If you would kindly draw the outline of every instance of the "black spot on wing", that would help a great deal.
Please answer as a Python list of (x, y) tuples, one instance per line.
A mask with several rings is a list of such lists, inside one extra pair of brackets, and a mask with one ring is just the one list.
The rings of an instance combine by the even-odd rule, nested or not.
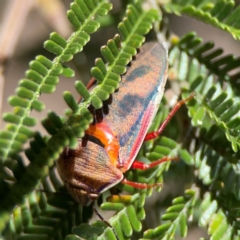
[(141, 97), (135, 94), (126, 94), (123, 98), (118, 104), (118, 107), (120, 111), (123, 118), (127, 117), (132, 111), (140, 102), (141, 106), (144, 102), (144, 99)]
[[(143, 116), (144, 112), (146, 109), (148, 105), (151, 98), (151, 95), (147, 97), (144, 98), (137, 95), (131, 94), (125, 95), (119, 106), (120, 109), (121, 107), (121, 115), (123, 118), (123, 119), (127, 117), (131, 112), (135, 110), (136, 113), (136, 107), (138, 113), (136, 117), (135, 122), (131, 127), (127, 133), (121, 135), (119, 139), (119, 142), (121, 147), (125, 145), (128, 140), (130, 136), (134, 136), (138, 134), (135, 129), (139, 128), (135, 126), (140, 126)], [(141, 106), (139, 109), (139, 105)]]
[(139, 77), (143, 77), (145, 75), (150, 71), (151, 71), (151, 67), (150, 67), (146, 65), (139, 65), (141, 66), (137, 67), (128, 74), (130, 75), (126, 75), (126, 81), (130, 81), (129, 82), (133, 81), (137, 78)]

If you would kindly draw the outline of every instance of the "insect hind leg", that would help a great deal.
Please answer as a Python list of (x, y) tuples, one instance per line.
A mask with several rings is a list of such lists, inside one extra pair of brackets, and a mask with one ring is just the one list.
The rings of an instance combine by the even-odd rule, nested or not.
[(120, 182), (123, 184), (125, 184), (131, 186), (135, 188), (142, 189), (147, 189), (157, 187), (163, 187), (163, 184), (161, 183), (150, 184), (146, 183), (142, 183), (130, 181), (125, 178)]
[(144, 170), (152, 168), (157, 166), (163, 163), (168, 161), (179, 160), (179, 157), (170, 157), (166, 156), (162, 158), (154, 161), (153, 162), (148, 164), (146, 163), (135, 160), (132, 165), (131, 168), (133, 169), (137, 169)]
[(191, 100), (194, 96), (194, 93), (192, 93), (188, 98), (181, 100), (178, 102), (176, 104), (168, 115), (166, 119), (164, 121), (160, 126), (157, 131), (155, 131), (148, 133), (145, 137), (144, 141), (148, 141), (156, 138), (161, 134), (169, 122), (172, 118), (182, 105), (184, 105), (187, 101)]
[[(157, 166), (161, 164), (162, 163), (169, 161), (175, 160), (179, 160), (179, 158), (177, 157), (167, 157), (167, 156), (148, 164), (138, 161), (135, 160), (132, 165), (131, 168), (133, 169), (137, 169), (144, 170), (152, 168)], [(150, 184), (144, 183), (134, 182), (130, 181), (125, 178), (120, 182), (123, 184), (129, 185), (136, 188), (141, 189), (147, 189), (157, 187), (163, 187), (163, 184), (161, 183)]]
[[(160, 135), (167, 125), (168, 123), (181, 106), (183, 105), (194, 97), (194, 93), (192, 93), (189, 97), (178, 102), (177, 103), (173, 108), (163, 123), (162, 123), (157, 131), (151, 132), (146, 135), (144, 141), (148, 141), (156, 138)], [(144, 170), (152, 168), (157, 166), (165, 162), (175, 160), (179, 160), (179, 158), (177, 157), (169, 157), (167, 156), (148, 164), (138, 161), (135, 160), (130, 168)], [(136, 188), (142, 189), (146, 189), (156, 187), (163, 187), (162, 183), (151, 184), (134, 182), (128, 180), (124, 178), (121, 182), (121, 183), (132, 186)]]

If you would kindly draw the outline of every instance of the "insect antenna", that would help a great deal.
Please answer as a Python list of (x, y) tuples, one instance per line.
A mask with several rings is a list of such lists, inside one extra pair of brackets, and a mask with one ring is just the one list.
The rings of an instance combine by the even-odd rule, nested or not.
[(114, 234), (117, 239), (118, 240), (119, 240), (119, 239), (115, 230), (110, 223), (103, 218), (97, 210), (93, 204), (93, 209), (95, 213), (99, 218), (102, 222), (103, 222), (109, 227), (113, 230)]
[(102, 217), (95, 207), (94, 205), (93, 208), (93, 209), (95, 213), (100, 219), (101, 221), (105, 223), (108, 227), (112, 228), (111, 224)]

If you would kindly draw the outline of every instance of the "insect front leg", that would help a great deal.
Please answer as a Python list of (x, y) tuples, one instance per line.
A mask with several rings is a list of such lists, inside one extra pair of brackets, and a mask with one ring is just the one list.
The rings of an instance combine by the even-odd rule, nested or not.
[(172, 118), (182, 105), (184, 105), (187, 101), (191, 100), (194, 96), (194, 93), (192, 93), (189, 97), (178, 102), (176, 104), (168, 115), (166, 119), (164, 121), (160, 126), (157, 131), (155, 131), (148, 133), (145, 137), (144, 141), (148, 141), (154, 139), (156, 139), (163, 131), (169, 122)]

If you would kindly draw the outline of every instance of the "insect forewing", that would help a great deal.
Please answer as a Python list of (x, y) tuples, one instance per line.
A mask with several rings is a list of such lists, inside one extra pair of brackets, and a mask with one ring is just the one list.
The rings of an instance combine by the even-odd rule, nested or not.
[(137, 154), (147, 132), (156, 113), (163, 95), (164, 89), (166, 83), (168, 63), (167, 58), (167, 51), (163, 46), (156, 42), (149, 42), (144, 44), (136, 56), (136, 60), (133, 60), (126, 74), (122, 78), (118, 92), (114, 93), (113, 97), (113, 101), (111, 105), (109, 105), (109, 113), (106, 117), (106, 122), (117, 136), (121, 147), (119, 155), (120, 164), (124, 167), (120, 170), (124, 172), (129, 169)]

